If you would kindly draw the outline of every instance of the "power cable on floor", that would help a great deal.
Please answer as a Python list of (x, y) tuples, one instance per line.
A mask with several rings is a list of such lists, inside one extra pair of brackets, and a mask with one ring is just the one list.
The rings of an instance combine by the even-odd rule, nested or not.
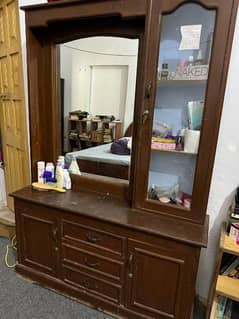
[(15, 268), (16, 264), (17, 263), (15, 263), (11, 265), (10, 265), (8, 261), (9, 257), (9, 249), (12, 249), (17, 250), (16, 245), (16, 235), (14, 235), (11, 240), (11, 244), (10, 245), (6, 245), (6, 252), (4, 258), (5, 265), (9, 268)]

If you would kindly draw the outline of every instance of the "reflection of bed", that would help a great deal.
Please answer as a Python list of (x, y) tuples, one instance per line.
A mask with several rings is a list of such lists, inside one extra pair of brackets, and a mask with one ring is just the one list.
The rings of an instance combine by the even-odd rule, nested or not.
[(130, 162), (130, 155), (120, 155), (112, 154), (110, 150), (111, 146), (111, 142), (110, 144), (106, 144), (70, 153), (67, 153), (66, 158), (67, 162), (72, 156), (76, 158), (81, 171), (84, 172), (100, 175), (113, 177), (117, 178), (128, 179), (129, 170)]
[[(93, 174), (107, 176), (124, 179), (128, 179), (129, 175), (130, 159), (130, 155), (120, 155), (112, 154), (110, 150), (111, 146), (111, 142), (110, 144), (105, 144), (74, 152), (66, 154), (66, 159), (69, 163), (72, 157), (76, 158), (81, 171)], [(132, 134), (133, 125), (131, 124), (127, 129), (125, 133), (125, 137), (129, 137), (133, 135)]]

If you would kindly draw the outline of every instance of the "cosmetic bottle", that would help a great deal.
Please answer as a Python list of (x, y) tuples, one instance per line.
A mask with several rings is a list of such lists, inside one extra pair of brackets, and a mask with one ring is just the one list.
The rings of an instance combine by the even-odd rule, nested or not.
[(44, 183), (43, 175), (45, 170), (45, 162), (43, 161), (38, 161), (37, 164), (37, 169), (38, 183)]
[(163, 63), (162, 66), (161, 76), (161, 80), (167, 80), (168, 78), (168, 64), (167, 63)]
[(60, 162), (63, 169), (64, 169), (65, 161), (65, 160), (64, 156), (60, 155), (61, 156), (58, 156), (57, 162)]
[(51, 172), (51, 177), (54, 178), (55, 176), (55, 168), (53, 163), (51, 162), (47, 162), (45, 171), (50, 172)]
[(202, 51), (203, 50), (199, 49), (197, 57), (195, 61), (194, 65), (202, 65), (203, 63)]
[(56, 186), (59, 188), (63, 188), (64, 182), (64, 175), (61, 161), (57, 161), (56, 172), (56, 179), (57, 181)]
[(63, 171), (64, 177), (64, 183), (63, 187), (68, 190), (71, 189), (71, 180), (70, 175), (67, 169), (65, 167)]

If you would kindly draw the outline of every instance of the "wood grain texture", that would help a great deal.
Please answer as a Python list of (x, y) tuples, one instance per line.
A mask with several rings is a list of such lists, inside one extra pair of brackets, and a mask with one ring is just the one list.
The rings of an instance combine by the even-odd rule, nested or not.
[(231, 238), (226, 234), (224, 236), (224, 241), (223, 246), (222, 248), (224, 252), (238, 256), (239, 256), (239, 245)]
[(176, 219), (167, 218), (166, 216), (156, 215), (130, 209), (126, 200), (108, 195), (107, 193), (98, 193), (83, 191), (76, 192), (74, 191), (68, 191), (65, 193), (57, 194), (53, 192), (40, 192), (29, 187), (28, 187), (12, 194), (15, 199), (24, 199), (30, 202), (48, 207), (67, 211), (77, 216), (82, 215), (109, 222), (113, 224), (120, 225), (142, 231), (151, 234), (157, 235), (197, 246), (206, 246), (207, 240), (208, 220), (207, 218), (204, 226), (183, 222), (179, 223)]
[[(27, 126), (27, 120), (25, 102), (21, 45), (19, 17), (18, 1), (9, 1), (3, 0), (0, 5), (0, 35), (1, 39), (0, 44), (0, 124), (1, 130), (2, 148), (4, 160), (4, 168), (6, 179), (6, 186), (7, 194), (28, 185), (30, 180), (29, 153)], [(13, 200), (7, 195), (7, 204), (10, 209), (14, 211)]]
[(231, 278), (227, 276), (218, 276), (216, 287), (216, 293), (229, 298), (233, 300), (238, 302), (239, 300), (239, 280), (234, 278)]
[[(97, 218), (87, 213), (80, 212), (76, 214), (66, 210), (59, 204), (63, 200), (67, 207), (69, 203), (65, 202), (64, 194), (58, 194), (64, 196), (56, 198), (56, 207), (47, 206), (38, 200), (34, 204), (29, 197), (24, 199), (15, 198), (17, 227), (18, 255), (17, 272), (61, 292), (68, 294), (103, 311), (110, 311), (122, 317), (144, 319), (151, 317), (156, 319), (169, 318), (190, 318), (194, 295), (194, 288), (200, 251), (200, 247), (178, 241), (155, 234), (137, 230), (128, 224), (121, 225)], [(79, 206), (88, 198), (82, 197), (82, 201), (73, 204)], [(115, 202), (111, 199), (114, 209), (114, 213), (118, 210)], [(87, 205), (89, 211), (90, 206), (89, 201)], [(96, 208), (93, 202), (92, 209)], [(101, 214), (99, 209), (96, 214)]]

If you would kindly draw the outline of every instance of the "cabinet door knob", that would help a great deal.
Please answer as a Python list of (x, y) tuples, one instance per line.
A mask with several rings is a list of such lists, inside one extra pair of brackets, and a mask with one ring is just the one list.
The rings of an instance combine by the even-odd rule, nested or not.
[(53, 236), (55, 241), (57, 241), (57, 235), (58, 229), (59, 228), (55, 227), (53, 229)]
[(145, 98), (148, 99), (151, 97), (151, 93), (152, 89), (153, 86), (151, 81), (149, 81), (146, 87), (145, 92)]
[(142, 115), (142, 124), (144, 125), (147, 120), (149, 116), (149, 112), (150, 114), (149, 110), (145, 110)]

